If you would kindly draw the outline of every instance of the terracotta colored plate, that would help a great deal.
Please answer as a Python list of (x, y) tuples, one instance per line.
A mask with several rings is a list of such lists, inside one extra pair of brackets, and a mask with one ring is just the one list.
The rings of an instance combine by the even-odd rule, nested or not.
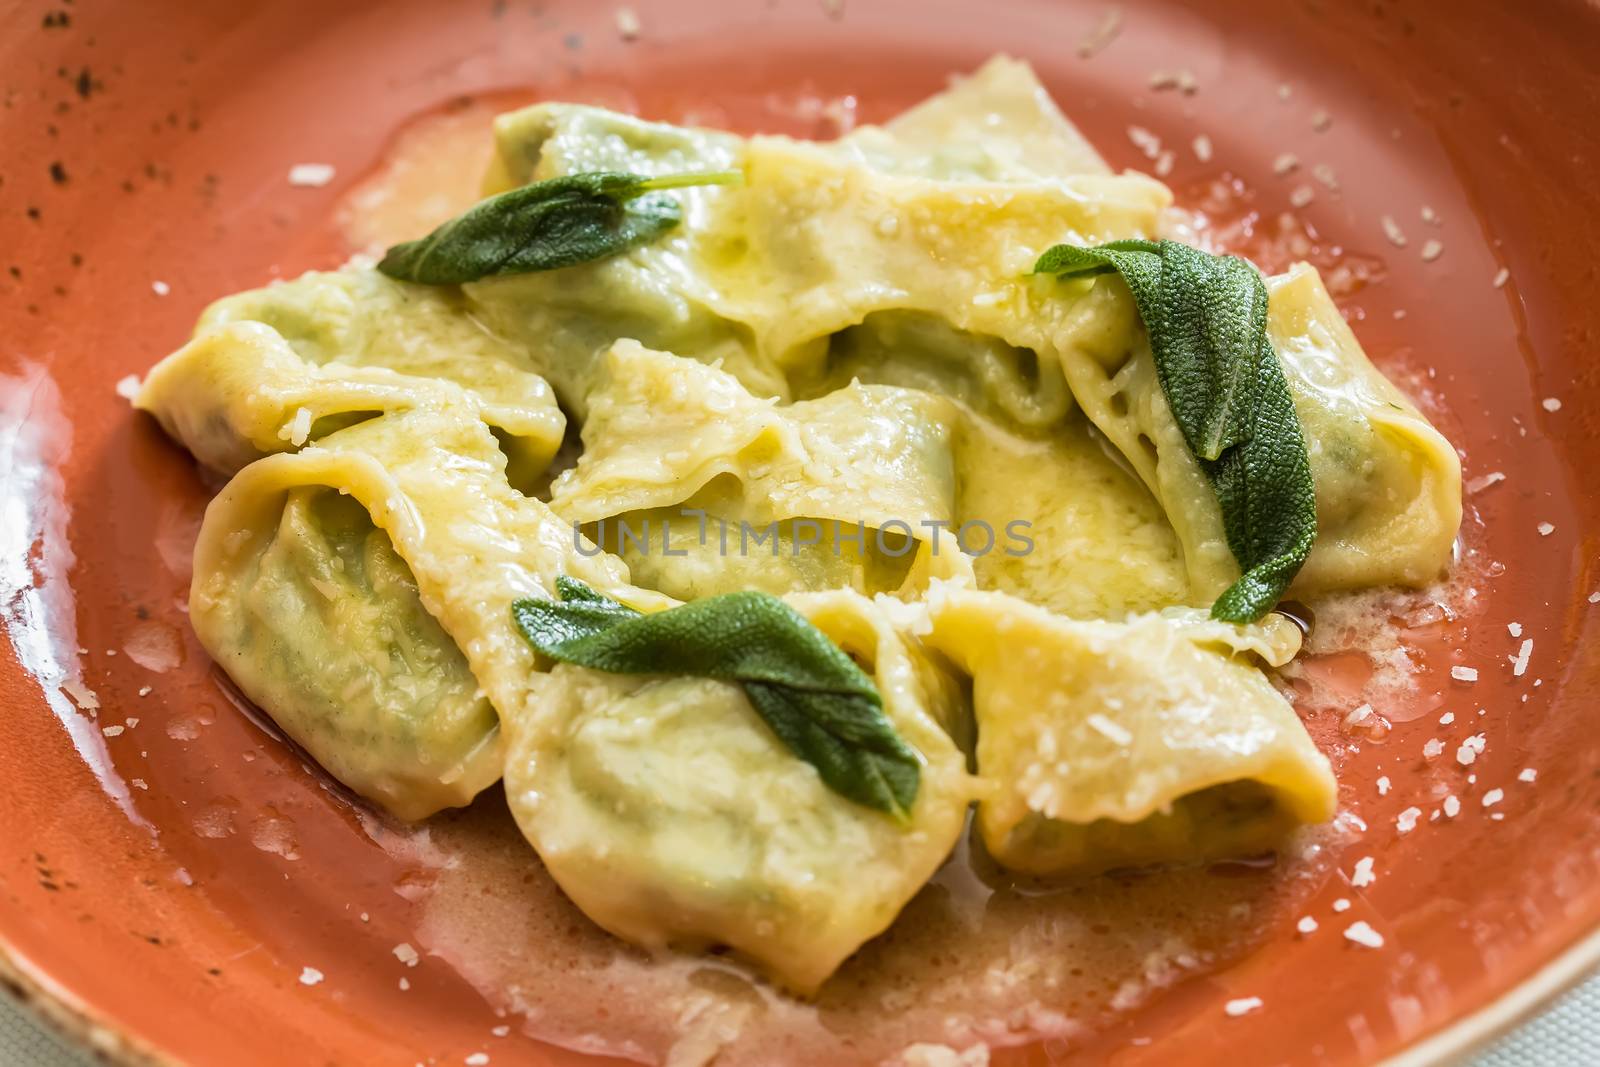
[[(94, 1041), (132, 1058), (227, 1064), (461, 1062), (500, 1019), (450, 966), (430, 959), (402, 994), (391, 946), (414, 937), (406, 868), (373, 845), (350, 806), (229, 696), (185, 627), (185, 546), (208, 493), (186, 458), (113, 390), (181, 341), (202, 306), (217, 295), (344, 259), (329, 213), (407, 119), (463, 95), (505, 89), (633, 102), (645, 113), (802, 134), (828, 133), (818, 115), (772, 101), (853, 96), (863, 119), (884, 117), (998, 50), (1026, 57), (1115, 165), (1151, 168), (1126, 131), (1144, 126), (1174, 150), (1173, 185), (1192, 206), (1237, 174), (1230, 222), (1240, 245), (1253, 248), (1302, 184), (1316, 196), (1302, 212), (1328, 260), (1359, 264), (1372, 279), (1344, 303), (1368, 349), (1386, 366), (1419, 371), (1473, 478), (1507, 476), (1472, 495), (1466, 545), (1484, 574), (1473, 614), (1418, 628), (1426, 659), (1411, 712), (1380, 745), (1312, 725), (1341, 758), (1346, 805), (1368, 825), (1339, 866), (1373, 855), (1379, 880), (1357, 891), (1337, 875), (1313, 903), (1324, 935), (1298, 939), (1289, 924), (1244, 964), (1176, 987), (1083, 1051), (1083, 1061), (1221, 1063), (1374, 1061), (1486, 1007), (1592, 932), (1600, 919), (1600, 752), (1589, 721), (1600, 689), (1593, 594), (1600, 546), (1600, 300), (1598, 9), (1584, 3), (1483, 0), (1098, 5), (1000, 0), (969, 4), (876, 0), (634, 4), (645, 33), (624, 42), (609, 4), (319, 0), (217, 3), (0, 3), (0, 603), (10, 641), (0, 658), (6, 741), (0, 752), (0, 936), (8, 981)], [(575, 1062), (514, 1033), (494, 1046), (495, 1062)], [(290, 187), (285, 173), (304, 160), (338, 167), (329, 187)], [(1336, 935), (1349, 919), (1366, 919), (1387, 941), (1373, 952)], [(1193, 71), (1199, 92), (1153, 90), (1152, 71)], [(58, 687), (79, 673), (101, 703), (93, 718)], [(1265, 991), (1267, 1009), (1225, 1020), (1223, 999)], [(313, 996), (298, 978), (314, 959), (340, 964)], [(1456, 746), (1480, 730), (1488, 745), (1471, 769), (1454, 762)], [(1525, 675), (1513, 674), (1513, 621), (1534, 643)], [(1064, 1050), (1033, 1047), (997, 1062), (1063, 1062)], [(1449, 791), (1464, 800), (1459, 817), (1428, 820)], [(1393, 246), (1377, 220), (1390, 214), (1410, 238)], [(1427, 1047), (1445, 1053), (1481, 1030), (1470, 1027)], [(1560, 964), (1568, 976), (1593, 954), (1592, 943)], [(1287, 178), (1273, 174), (1281, 152), (1302, 162)], [(1451, 680), (1450, 665), (1477, 667), (1475, 684)], [(1416, 805), (1417, 829), (1401, 834), (1396, 817)], [(1439, 761), (1421, 755), (1432, 737), (1449, 742)]]

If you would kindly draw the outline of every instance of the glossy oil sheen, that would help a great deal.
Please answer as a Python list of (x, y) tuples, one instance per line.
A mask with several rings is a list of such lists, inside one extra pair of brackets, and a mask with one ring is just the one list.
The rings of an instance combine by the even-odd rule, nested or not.
[[(1338, 763), (1348, 823), (1335, 873), (1290, 912), (1270, 912), (1261, 949), (1224, 969), (1177, 983), (1100, 1031), (996, 1053), (995, 1062), (1187, 1062), (1372, 1060), (1493, 999), (1600, 920), (1600, 760), (1587, 720), (1600, 686), (1592, 633), (1599, 534), (1600, 397), (1596, 169), (1600, 14), (1580, 3), (1206, 4), (1122, 3), (1120, 31), (1090, 60), (1078, 56), (1106, 8), (1008, 0), (981, 5), (884, 0), (778, 4), (636, 3), (642, 36), (624, 42), (608, 5), (553, 3), (173, 3), (0, 5), (0, 606), (10, 647), (0, 652), (7, 738), (0, 755), (0, 936), (14, 981), (157, 1052), (191, 1062), (456, 1062), (484, 1050), (498, 1063), (579, 1062), (534, 1041), (472, 983), (483, 972), (451, 951), (482, 914), (442, 891), (447, 876), (514, 901), (538, 888), (477, 864), (462, 874), (377, 827), (235, 698), (195, 643), (183, 613), (188, 545), (210, 490), (148, 420), (133, 417), (114, 385), (181, 343), (201, 307), (218, 295), (345, 259), (351, 191), (392, 153), (391, 137), (419, 115), (480, 106), (461, 97), (574, 98), (731, 128), (830, 137), (842, 120), (884, 118), (997, 50), (1026, 57), (1113, 165), (1151, 169), (1127, 127), (1148, 128), (1175, 152), (1170, 185), (1237, 248), (1272, 266), (1305, 254), (1329, 272), (1364, 345), (1463, 449), (1468, 484), (1498, 470), (1507, 478), (1469, 496), (1460, 579), (1435, 611), (1424, 598), (1313, 607), (1319, 656), (1295, 682), (1313, 734)], [(435, 850), (468, 843), (490, 858), (502, 829), (491, 813), (439, 826)], [(286, 172), (301, 161), (336, 165), (330, 186), (291, 188)], [(1216, 898), (1257, 894), (1272, 874), (1247, 867), (1203, 876), (1245, 880)], [(1152, 90), (1153, 72), (1192, 70), (1198, 93)], [(1357, 918), (1384, 934), (1383, 949), (1364, 949), (1339, 936)], [(1365, 699), (1388, 725), (1343, 728), (1344, 713)], [(1371, 646), (1391, 640), (1420, 670), (1402, 674)], [(1481, 731), (1486, 751), (1467, 767), (1455, 759), (1461, 741)], [(1377, 220), (1388, 213), (1408, 235), (1406, 248), (1390, 244)], [(1369, 855), (1378, 880), (1352, 889), (1347, 875)], [(1231, 1019), (1222, 1004), (1260, 995), (1263, 1009)], [(1303, 184), (1316, 198), (1285, 223), (1291, 192)], [(1525, 637), (1535, 640), (1524, 676), (1508, 664)], [(1463, 801), (1460, 816), (1429, 821), (1448, 793)], [(1279, 178), (1273, 161), (1287, 151), (1301, 168)], [(1451, 665), (1477, 667), (1477, 683), (1452, 680)], [(1395, 819), (1420, 808), (1417, 828), (1400, 834)], [(1314, 915), (1319, 931), (1296, 935), (1297, 914)], [(1197, 134), (1211, 139), (1209, 163), (1192, 151)]]

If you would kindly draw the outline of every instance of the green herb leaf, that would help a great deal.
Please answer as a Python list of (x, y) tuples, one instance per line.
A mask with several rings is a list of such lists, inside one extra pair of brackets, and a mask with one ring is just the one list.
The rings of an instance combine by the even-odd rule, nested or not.
[(839, 647), (784, 602), (763, 592), (741, 592), (712, 597), (646, 616), (568, 578), (557, 580), (559, 600), (519, 599), (511, 607), (515, 623), (534, 648), (553, 659), (611, 673), (687, 675), (734, 681), (742, 686), (753, 708), (791, 751), (814, 766), (827, 786), (853, 801), (906, 820), (919, 788), (921, 757), (901, 739), (882, 708), (881, 698), (871, 679)]
[(679, 187), (733, 183), (743, 179), (739, 170), (655, 177), (617, 172), (589, 172), (540, 181), (487, 198), (423, 238), (391, 247), (377, 268), (386, 275), (402, 280), (433, 285), (460, 284), (491, 276), (551, 270), (609, 257), (653, 240), (680, 223), (682, 211), (677, 201), (659, 191)]
[(1254, 622), (1274, 607), (1310, 553), (1317, 529), (1314, 490), (1306, 447), (1281, 364), (1267, 336), (1267, 293), (1259, 273), (1241, 258), (1213, 255), (1174, 241), (1129, 240), (1088, 248), (1060, 244), (1044, 252), (1034, 270), (1067, 278), (1117, 272), (1128, 286), (1146, 328), (1163, 392), (1187, 443), (1217, 495), (1229, 547), (1244, 573), (1213, 605), (1212, 617), (1231, 622)]

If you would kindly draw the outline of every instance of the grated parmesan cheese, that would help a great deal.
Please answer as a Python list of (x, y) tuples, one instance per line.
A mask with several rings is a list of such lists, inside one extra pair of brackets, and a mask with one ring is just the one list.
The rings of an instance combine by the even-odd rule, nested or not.
[(1478, 672), (1476, 668), (1457, 665), (1451, 668), (1451, 677), (1457, 681), (1468, 682), (1475, 682), (1478, 678)]
[(638, 14), (630, 7), (617, 8), (615, 15), (615, 22), (618, 33), (624, 41), (632, 41), (637, 39), (641, 33), (642, 27)]
[(1481, 802), (1484, 807), (1491, 807), (1499, 803), (1504, 797), (1504, 791), (1500, 788), (1495, 788), (1485, 793), (1482, 798)]
[(302, 187), (324, 187), (331, 182), (336, 172), (334, 165), (321, 163), (301, 163), (291, 167), (288, 173), (288, 181), (291, 186)]
[(1090, 715), (1086, 718), (1087, 725), (1118, 746), (1127, 747), (1133, 740), (1133, 736), (1129, 731), (1113, 720), (1097, 712)]
[(1485, 489), (1506, 479), (1504, 472), (1495, 471), (1468, 481), (1465, 487), (1469, 495), (1478, 493)]
[(1390, 243), (1397, 247), (1405, 247), (1408, 243), (1405, 235), (1394, 218), (1389, 215), (1382, 215), (1380, 222), (1386, 237)]
[(1422, 814), (1419, 808), (1413, 806), (1407, 808), (1400, 812), (1396, 819), (1396, 828), (1398, 833), (1405, 834), (1413, 830)]
[(323, 981), (324, 977), (323, 973), (314, 968), (308, 966), (303, 968), (299, 978), (300, 983), (307, 986), (313, 986)]
[(1198, 89), (1198, 82), (1193, 72), (1186, 69), (1181, 69), (1175, 72), (1159, 71), (1152, 72), (1149, 81), (1150, 88), (1155, 91), (1179, 90), (1186, 95), (1193, 95)]
[(1375, 861), (1373, 857), (1367, 856), (1357, 860), (1351, 876), (1351, 884), (1356, 888), (1363, 888), (1373, 883), (1377, 879), (1373, 870)]
[(1370, 704), (1364, 703), (1347, 714), (1344, 720), (1345, 727), (1356, 727), (1373, 717), (1374, 711)]
[(1359, 920), (1345, 929), (1344, 935), (1348, 940), (1365, 947), (1375, 949), (1383, 947), (1384, 943), (1383, 937), (1364, 920)]
[(1459, 814), (1461, 807), (1459, 800), (1453, 793), (1445, 798), (1442, 805), (1444, 814), (1448, 817), (1454, 818)]
[(1314, 932), (1318, 929), (1318, 922), (1312, 917), (1308, 915), (1299, 919), (1296, 926), (1298, 932), (1303, 935), (1308, 935)]
[(1159, 137), (1144, 127), (1136, 126), (1128, 126), (1127, 132), (1130, 142), (1144, 154), (1148, 159), (1155, 160), (1161, 152), (1161, 142)]
[(92, 689), (80, 682), (74, 681), (63, 682), (59, 687), (82, 711), (94, 711), (100, 707), (97, 696)]
[(304, 407), (298, 407), (293, 416), (278, 432), (278, 438), (287, 441), (295, 447), (303, 446), (308, 439), (312, 426), (312, 418), (310, 410)]
[(1229, 1000), (1224, 1007), (1225, 1013), (1230, 1017), (1239, 1017), (1260, 1009), (1264, 1002), (1258, 997), (1246, 997)]
[(1514, 677), (1522, 677), (1526, 672), (1533, 645), (1533, 638), (1526, 638), (1522, 642), (1516, 656), (1511, 659)]
[(1079, 43), (1077, 53), (1080, 59), (1090, 59), (1102, 51), (1114, 41), (1121, 29), (1122, 12), (1120, 7), (1113, 5), (1105, 11), (1092, 29)]

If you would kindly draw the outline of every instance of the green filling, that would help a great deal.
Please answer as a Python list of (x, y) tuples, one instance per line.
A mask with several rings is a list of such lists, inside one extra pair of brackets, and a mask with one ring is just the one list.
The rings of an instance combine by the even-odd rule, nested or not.
[(1157, 863), (1179, 855), (1201, 862), (1254, 855), (1270, 849), (1298, 824), (1296, 819), (1280, 804), (1274, 790), (1252, 779), (1213, 785), (1181, 797), (1168, 808), (1131, 824), (1103, 818), (1086, 824), (1067, 823), (1034, 813), (1013, 829), (1008, 849), (1028, 848), (1040, 860), (1040, 868), (1085, 873)]
[(403, 805), (409, 789), (450, 774), (496, 726), (495, 712), (481, 695), (464, 656), (422, 604), (411, 570), (358, 502), (331, 489), (301, 488), (288, 492), (278, 529), (241, 594), (240, 630), (228, 668), (255, 701), (271, 709), (277, 722), (342, 781), (391, 805)]

